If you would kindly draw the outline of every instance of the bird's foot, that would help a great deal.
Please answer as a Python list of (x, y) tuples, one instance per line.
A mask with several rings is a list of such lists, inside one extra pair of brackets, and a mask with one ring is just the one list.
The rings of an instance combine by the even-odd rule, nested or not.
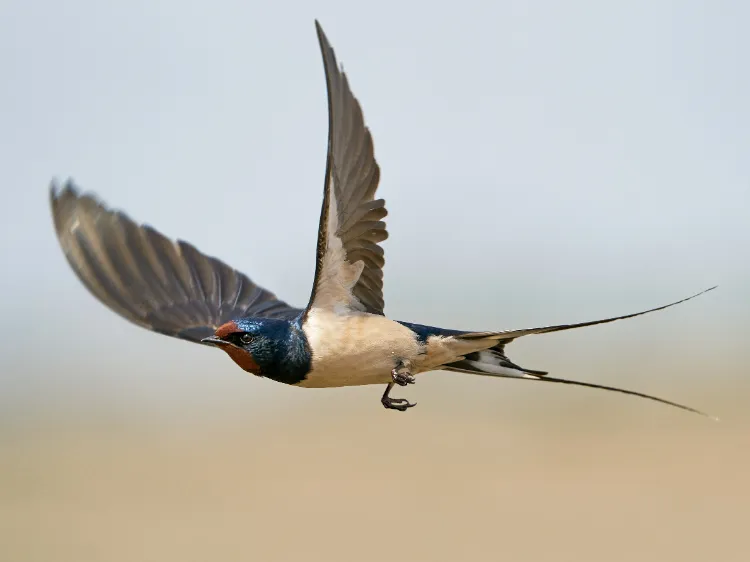
[[(395, 383), (393, 382), (388, 384), (386, 389), (381, 398), (381, 402), (385, 408), (400, 411), (405, 411), (409, 408), (414, 407), (417, 403), (411, 403), (407, 400), (402, 398), (391, 398), (389, 394)], [(394, 372), (393, 376), (395, 382), (396, 376)], [(402, 386), (410, 383), (406, 382)], [(413, 379), (408, 373), (406, 374)]]
[(406, 386), (409, 384), (415, 384), (415, 377), (411, 374), (407, 368), (403, 366), (400, 366), (393, 369), (391, 373), (393, 382), (401, 386)]
[(392, 398), (388, 396), (383, 396), (381, 402), (386, 409), (390, 409), (400, 411), (405, 411), (409, 408), (416, 406), (416, 403), (411, 403), (407, 400), (402, 398)]

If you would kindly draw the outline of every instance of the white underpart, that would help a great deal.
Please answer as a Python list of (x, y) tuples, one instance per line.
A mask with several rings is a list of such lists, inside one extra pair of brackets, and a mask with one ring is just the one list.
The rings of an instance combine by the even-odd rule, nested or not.
[[(322, 265), (319, 277), (316, 282), (316, 293), (313, 307), (332, 310), (339, 314), (344, 314), (351, 310), (364, 311), (364, 305), (353, 295), (352, 290), (358, 281), (366, 264), (361, 261), (352, 264), (347, 261), (346, 254), (341, 239), (337, 236), (338, 225), (337, 202), (334, 186), (330, 185), (330, 189), (327, 228), (327, 247), (322, 261)], [(331, 181), (333, 183), (334, 170)]]
[(314, 308), (309, 311), (303, 328), (312, 352), (312, 368), (306, 379), (298, 386), (309, 387), (332, 387), (391, 383), (391, 371), (401, 361), (414, 361), (419, 357), (423, 347), (417, 341), (411, 330), (383, 316), (356, 312), (343, 315), (334, 310)]
[[(309, 311), (303, 328), (312, 352), (312, 368), (306, 379), (298, 385), (305, 387), (334, 387), (376, 384), (386, 384), (392, 381), (391, 371), (402, 361), (411, 365), (411, 374), (415, 375), (437, 369), (446, 364), (454, 362), (473, 352), (489, 348), (498, 342), (490, 339), (466, 340), (452, 337), (430, 336), (425, 344), (419, 343), (414, 332), (400, 324), (383, 316), (357, 312), (341, 314), (333, 310), (314, 308)], [(494, 365), (492, 375), (537, 378), (519, 371)], [(491, 366), (486, 363), (476, 362), (483, 368)]]

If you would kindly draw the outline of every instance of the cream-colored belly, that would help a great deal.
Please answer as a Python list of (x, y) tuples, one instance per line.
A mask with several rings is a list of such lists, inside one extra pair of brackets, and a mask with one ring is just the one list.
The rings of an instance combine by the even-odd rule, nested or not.
[(303, 328), (312, 352), (312, 368), (306, 379), (298, 385), (305, 387), (333, 387), (391, 383), (391, 370), (401, 361), (416, 362), (424, 349), (417, 341), (412, 331), (398, 323), (382, 316), (363, 313), (348, 315), (339, 315), (333, 312), (313, 309), (309, 313)]

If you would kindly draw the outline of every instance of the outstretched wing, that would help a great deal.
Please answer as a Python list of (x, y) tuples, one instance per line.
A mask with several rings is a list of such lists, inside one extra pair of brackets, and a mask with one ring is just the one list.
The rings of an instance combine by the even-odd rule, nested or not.
[(50, 189), (51, 206), (57, 236), (69, 263), (83, 284), (106, 306), (133, 323), (156, 332), (198, 343), (202, 338), (211, 336), (218, 327), (232, 319), (248, 316), (291, 319), (302, 312), (277, 299), (273, 293), (255, 284), (246, 276), (213, 257), (206, 256), (184, 241), (173, 242), (149, 226), (136, 224), (123, 213), (109, 209), (92, 195), (81, 195), (70, 180), (60, 189), (53, 183)]
[(328, 149), (323, 204), (320, 218), (315, 279), (308, 308), (363, 311), (375, 314), (383, 314), (383, 277), (384, 253), (379, 244), (388, 236), (383, 218), (387, 215), (384, 199), (373, 200), (380, 178), (379, 167), (374, 157), (372, 136), (365, 124), (360, 106), (350, 89), (346, 75), (338, 66), (334, 52), (317, 20), (316, 27), (323, 58), (327, 86), (329, 113)]

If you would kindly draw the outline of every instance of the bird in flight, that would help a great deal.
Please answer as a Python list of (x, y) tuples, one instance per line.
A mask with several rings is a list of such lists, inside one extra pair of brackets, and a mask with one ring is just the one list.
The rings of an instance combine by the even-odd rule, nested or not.
[(286, 384), (314, 388), (365, 385), (386, 385), (380, 401), (385, 408), (404, 412), (415, 404), (390, 395), (394, 385), (405, 386), (414, 383), (416, 374), (439, 370), (597, 388), (642, 397), (701, 414), (698, 410), (660, 398), (625, 389), (548, 376), (545, 371), (527, 369), (512, 362), (505, 353), (506, 345), (520, 337), (590, 326), (630, 318), (671, 307), (703, 293), (647, 311), (582, 323), (500, 331), (460, 331), (392, 320), (384, 316), (383, 283), (384, 251), (379, 244), (387, 238), (385, 200), (375, 198), (381, 172), (374, 156), (373, 141), (360, 106), (320, 24), (315, 22), (326, 80), (329, 119), (327, 160), (318, 235), (315, 274), (309, 301), (303, 309), (291, 306), (235, 269), (179, 239), (175, 243), (150, 226), (137, 224), (123, 213), (109, 208), (92, 195), (82, 194), (70, 179), (61, 186), (53, 181), (50, 190), (52, 213), (60, 245), (71, 267), (88, 290), (106, 306), (134, 324), (165, 335), (221, 349), (244, 371)]

